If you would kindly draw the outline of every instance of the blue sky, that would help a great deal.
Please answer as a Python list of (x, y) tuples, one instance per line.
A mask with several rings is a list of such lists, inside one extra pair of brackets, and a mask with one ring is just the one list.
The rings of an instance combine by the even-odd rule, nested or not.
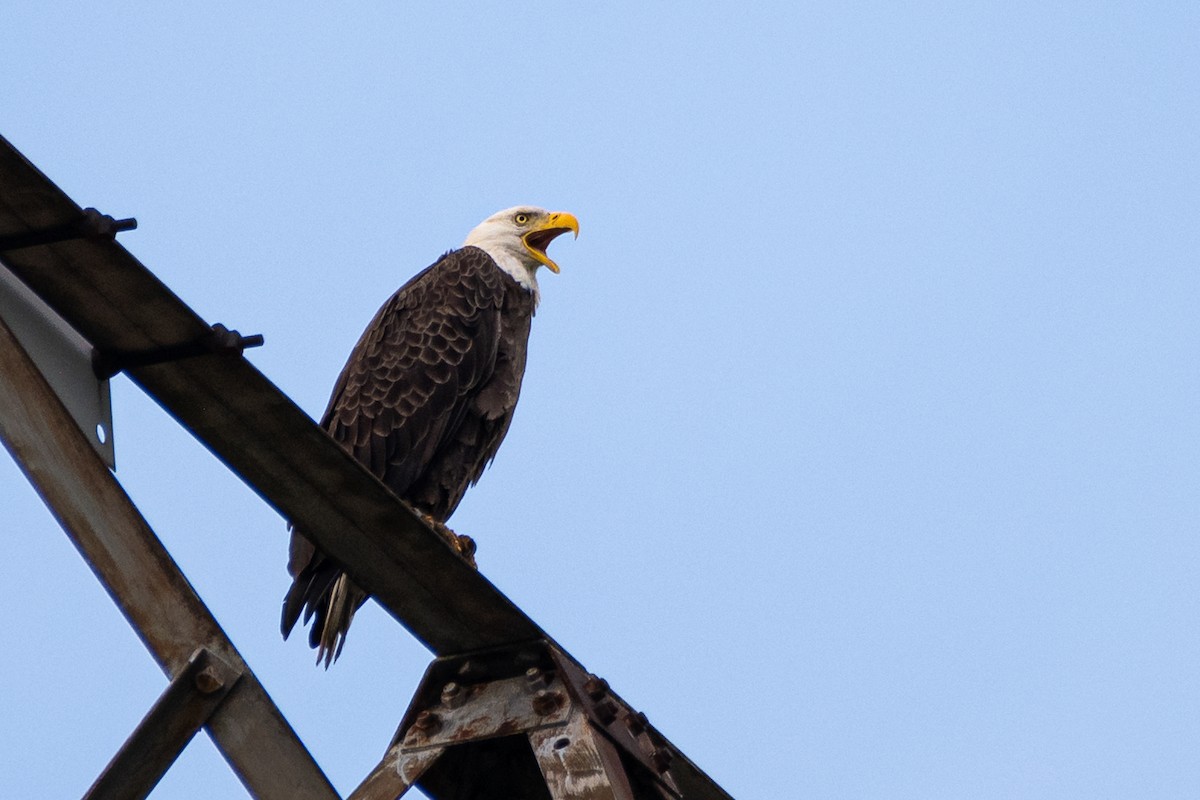
[[(336, 12), (310, 5), (8, 3), (0, 13), (0, 131), (77, 201), (142, 223), (121, 242), (205, 318), (267, 339), (249, 358), (314, 417), (361, 328), (390, 293), (496, 209), (527, 202), (576, 213), (583, 235), (552, 247), (563, 274), (544, 276), (522, 403), (500, 456), (451, 521), (479, 542), (482, 571), (737, 797), (1008, 798), (1195, 797), (1200, 791), (1200, 541), (1197, 330), (1200, 193), (1200, 13), (1194, 4), (608, 4), (600, 6), (359, 4)], [(114, 380), (118, 476), (338, 788), (348, 793), (381, 755), (430, 656), (373, 604), (358, 616), (341, 662), (325, 673), (301, 641), (280, 642), (277, 609), (287, 585), (285, 524), (126, 380)], [(9, 617), (8, 657), (1, 660), (0, 768), (13, 797), (81, 795), (166, 683), (164, 678), (9, 459), (0, 459), (0, 521), (9, 549), (0, 602)], [(162, 798), (237, 797), (242, 790), (208, 741), (198, 738), (153, 796)]]

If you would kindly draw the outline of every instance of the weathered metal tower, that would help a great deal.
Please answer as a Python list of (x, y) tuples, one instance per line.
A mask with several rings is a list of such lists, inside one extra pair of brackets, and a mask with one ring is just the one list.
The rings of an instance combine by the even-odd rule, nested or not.
[(244, 358), (241, 351), (262, 341), (207, 324), (115, 241), (116, 234), (137, 224), (81, 208), (0, 137), (0, 437), (168, 676), (170, 684), (86, 795), (90, 798), (145, 798), (200, 727), (206, 730), (253, 798), (331, 800), (337, 793), (113, 476), (107, 378), (123, 371), (283, 516), (293, 521), (435, 655), (381, 762), (350, 796), (356, 800), (397, 798), (414, 785), (438, 800), (546, 799), (715, 800), (729, 796), (599, 678), (590, 674), (349, 455)]

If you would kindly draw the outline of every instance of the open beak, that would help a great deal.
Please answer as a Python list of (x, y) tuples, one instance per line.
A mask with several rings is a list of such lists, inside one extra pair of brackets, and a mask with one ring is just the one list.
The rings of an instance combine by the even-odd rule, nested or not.
[(577, 238), (579, 233), (579, 223), (574, 215), (566, 212), (551, 212), (539, 226), (523, 235), (522, 240), (527, 249), (535, 259), (557, 274), (561, 269), (548, 257), (546, 250), (549, 245), (556, 237), (569, 231)]

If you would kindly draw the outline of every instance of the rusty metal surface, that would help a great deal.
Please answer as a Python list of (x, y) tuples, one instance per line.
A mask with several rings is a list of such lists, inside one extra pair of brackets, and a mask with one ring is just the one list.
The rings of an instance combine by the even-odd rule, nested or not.
[(595, 746), (611, 770), (621, 769), (636, 798), (725, 798), (729, 797), (674, 747), (647, 719), (611, 690), (606, 682), (585, 670), (551, 641), (546, 640), (437, 659), (429, 666), (393, 739), (392, 759), (427, 749), (474, 745), (483, 748), (487, 740), (561, 729), (576, 717), (582, 717), (604, 742)]
[(585, 714), (576, 711), (562, 724), (529, 732), (528, 738), (551, 795), (556, 800), (635, 800), (635, 794), (620, 758), (611, 742), (593, 729)]
[(197, 647), (204, 646), (243, 674), (205, 725), (213, 740), (252, 795), (260, 798), (332, 800), (338, 795), (127, 496), (68, 415), (58, 399), (6, 327), (0, 321), (0, 438), (168, 676), (180, 673)]
[(167, 688), (84, 796), (85, 800), (139, 800), (148, 796), (195, 734), (221, 703), (241, 676), (241, 672), (202, 647), (192, 657), (187, 664), (171, 681)]
[[(466, 705), (455, 698), (448, 698), (446, 689), (453, 682), (464, 697), (474, 697), (489, 683), (525, 677), (530, 670), (538, 670), (544, 675), (553, 673), (554, 665), (544, 639), (520, 644), (474, 651), (464, 655), (445, 656), (434, 659), (427, 668), (392, 741), (392, 745), (400, 745), (422, 711), (438, 712), (453, 705), (457, 708)], [(535, 687), (528, 682), (524, 684), (531, 695)]]
[(684, 757), (682, 753), (653, 727), (644, 713), (638, 712), (613, 691), (605, 680), (589, 673), (558, 647), (550, 647), (550, 653), (564, 681), (594, 724), (600, 729), (630, 758), (635, 760), (670, 794), (679, 798), (728, 796)]
[(401, 753), (399, 746), (393, 746), (362, 783), (350, 794), (347, 800), (393, 800), (404, 795), (441, 756), (446, 750), (442, 747), (415, 750)]
[(562, 723), (566, 718), (570, 709), (564, 686), (557, 679), (533, 688), (525, 677), (518, 677), (465, 686), (452, 681), (448, 686), (460, 687), (458, 699), (451, 699), (443, 690), (443, 697), (437, 708), (420, 710), (404, 735), (403, 750), (440, 747), (508, 735)]
[[(678, 797), (667, 777), (632, 758), (622, 759), (621, 750), (589, 717), (588, 706), (555, 666), (552, 646), (544, 642), (536, 648), (524, 646), (440, 659), (428, 670), (392, 746), (368, 783), (387, 787), (381, 794), (390, 793), (403, 774), (437, 800), (482, 800), (493, 797), (544, 797), (578, 800), (661, 800)], [(415, 762), (430, 775), (424, 780), (411, 769)], [(415, 761), (429, 753), (435, 754), (432, 761)]]

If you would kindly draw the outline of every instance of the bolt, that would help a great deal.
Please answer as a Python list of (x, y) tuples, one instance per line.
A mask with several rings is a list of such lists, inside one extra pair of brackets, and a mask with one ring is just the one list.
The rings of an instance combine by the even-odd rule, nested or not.
[(444, 687), (441, 693), (441, 702), (449, 708), (458, 708), (465, 702), (466, 698), (465, 693), (461, 685), (455, 682), (449, 682)]
[(651, 755), (651, 760), (655, 768), (660, 774), (666, 772), (669, 768), (674, 758), (673, 753), (665, 747), (654, 750)]
[(84, 212), (84, 218), (82, 225), (89, 235), (99, 238), (113, 238), (119, 232), (137, 229), (137, 220), (133, 218), (121, 219), (115, 219), (109, 215), (104, 214), (93, 208), (86, 208)]
[(553, 672), (546, 672), (535, 666), (526, 670), (525, 674), (526, 680), (531, 688), (535, 688), (549, 684), (553, 679)]
[(598, 700), (609, 692), (609, 686), (607, 681), (594, 675), (590, 675), (584, 684), (584, 691), (592, 700)]
[(594, 710), (596, 716), (604, 726), (610, 725), (617, 717), (618, 713), (618, 709), (615, 703), (610, 699), (604, 699), (595, 705)]
[(543, 689), (536, 692), (532, 699), (532, 705), (534, 712), (541, 716), (547, 716), (557, 710), (562, 704), (563, 700), (562, 696), (558, 692), (548, 691)]
[(199, 691), (204, 694), (212, 694), (223, 688), (224, 683), (218, 675), (211, 665), (204, 668), (194, 676), (194, 684)]
[(437, 714), (427, 710), (423, 710), (417, 716), (412, 725), (412, 728), (421, 734), (427, 736), (438, 731), (441, 727), (441, 721)]

